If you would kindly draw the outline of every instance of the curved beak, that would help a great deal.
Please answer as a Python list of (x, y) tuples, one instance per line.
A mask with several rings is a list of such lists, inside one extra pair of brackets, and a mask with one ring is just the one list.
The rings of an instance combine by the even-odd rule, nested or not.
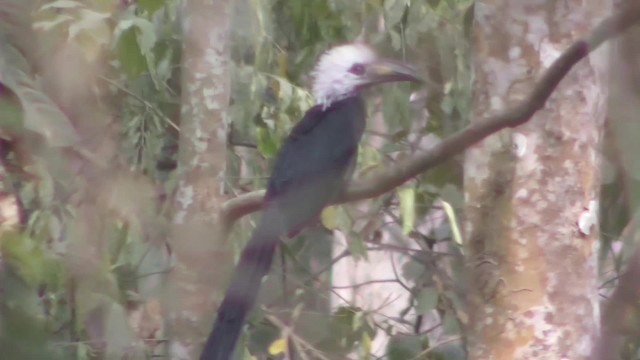
[(386, 60), (379, 60), (368, 65), (366, 71), (366, 79), (368, 84), (377, 84), (389, 82), (409, 81), (414, 82), (424, 82), (424, 80), (413, 67), (403, 63)]

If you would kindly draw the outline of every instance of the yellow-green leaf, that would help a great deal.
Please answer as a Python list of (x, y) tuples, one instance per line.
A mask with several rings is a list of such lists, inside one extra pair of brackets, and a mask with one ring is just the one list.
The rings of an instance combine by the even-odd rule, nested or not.
[(327, 229), (331, 230), (335, 230), (337, 227), (337, 210), (336, 206), (328, 206), (322, 211), (321, 218), (322, 223)]
[(269, 354), (273, 356), (278, 355), (285, 352), (287, 348), (287, 343), (286, 339), (282, 338), (276, 340), (270, 345), (268, 350)]
[(451, 227), (452, 235), (454, 240), (458, 245), (462, 246), (462, 238), (457, 219), (455, 212), (452, 206), (446, 201), (442, 200), (443, 208), (446, 214)]
[(138, 0), (138, 6), (152, 14), (156, 11), (163, 7), (165, 5), (165, 1), (163, 0)]
[(411, 187), (412, 188), (404, 188), (399, 190), (400, 208), (402, 223), (403, 234), (406, 235), (412, 231), (415, 225), (415, 201), (416, 195), (415, 188)]
[(361, 346), (362, 354), (361, 359), (365, 360), (366, 359), (370, 359), (371, 348), (372, 346), (372, 341), (368, 333), (366, 331), (362, 333)]

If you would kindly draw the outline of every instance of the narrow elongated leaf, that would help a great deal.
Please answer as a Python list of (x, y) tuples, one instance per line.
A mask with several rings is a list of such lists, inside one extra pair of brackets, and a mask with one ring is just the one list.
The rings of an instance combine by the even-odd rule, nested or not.
[(450, 224), (450, 225), (454, 240), (458, 245), (462, 246), (462, 238), (461, 233), (455, 212), (452, 206), (447, 202), (443, 200), (442, 203), (444, 209)]
[(372, 345), (372, 341), (370, 336), (367, 332), (363, 332), (362, 334), (361, 345), (361, 349), (362, 353), (360, 357), (361, 360), (367, 360), (371, 358), (370, 356)]
[(414, 229), (415, 223), (415, 203), (416, 193), (414, 187), (399, 189), (400, 209), (402, 224), (403, 234), (407, 235)]

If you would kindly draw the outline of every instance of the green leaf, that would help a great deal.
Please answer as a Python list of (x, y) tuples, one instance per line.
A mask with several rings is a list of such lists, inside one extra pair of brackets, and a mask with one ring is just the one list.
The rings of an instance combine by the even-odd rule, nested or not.
[(6, 258), (6, 262), (12, 266), (24, 281), (31, 285), (36, 285), (43, 280), (43, 272), (44, 254), (41, 248), (36, 245), (32, 238), (19, 234), (8, 233), (4, 235), (0, 240), (1, 247), (3, 256)]
[(155, 33), (154, 25), (146, 19), (137, 17), (133, 19), (133, 23), (137, 29), (137, 36), (138, 42), (143, 53), (150, 54), (157, 41), (157, 37)]
[(337, 228), (342, 230), (343, 232), (347, 232), (351, 230), (353, 226), (353, 222), (349, 214), (344, 207), (340, 206), (339, 205), (336, 209), (336, 222)]
[(78, 136), (70, 121), (62, 111), (43, 93), (38, 89), (31, 87), (32, 83), (22, 83), (26, 85), (19, 88), (16, 92), (23, 105), (24, 113), (24, 124), (25, 128), (40, 134), (47, 140), (50, 146), (57, 147), (71, 146), (77, 143)]
[[(345, 349), (352, 349), (354, 345), (362, 339), (362, 332), (368, 332), (372, 337), (374, 333), (367, 322), (363, 320), (363, 312), (361, 308), (349, 306), (344, 306), (337, 309), (331, 317), (330, 336), (338, 343), (340, 348)], [(354, 327), (355, 323), (359, 326)]]
[(0, 85), (0, 114), (2, 114), (0, 117), (0, 127), (5, 131), (15, 132), (19, 132), (22, 128), (23, 120), (23, 112), (18, 100), (14, 97), (2, 94), (2, 85)]
[(348, 248), (355, 261), (356, 260), (363, 259), (368, 261), (368, 256), (367, 252), (366, 245), (362, 239), (358, 236), (352, 236), (347, 239)]
[(129, 28), (121, 33), (117, 41), (116, 49), (117, 57), (123, 70), (129, 78), (133, 78), (143, 73), (147, 67), (146, 59), (141, 50), (137, 40), (136, 30), (133, 28)]
[(70, 146), (77, 143), (78, 138), (74, 128), (66, 116), (36, 85), (32, 77), (28, 64), (16, 48), (0, 39), (0, 83), (12, 90), (20, 102), (23, 112), (23, 124), (24, 128), (35, 132), (43, 136), (51, 146)]
[(439, 295), (436, 289), (432, 287), (422, 288), (416, 299), (417, 301), (416, 312), (420, 314), (426, 314), (433, 310), (436, 306), (438, 302)]
[(76, 359), (82, 359), (80, 360), (88, 359), (92, 359), (94, 356), (94, 350), (91, 345), (92, 344), (86, 343), (81, 342), (77, 344), (76, 349)]
[(153, 49), (157, 42), (157, 38), (153, 24), (147, 20), (139, 17), (132, 17), (119, 22), (116, 28), (115, 32), (117, 40), (116, 47), (116, 51), (121, 65), (130, 78), (136, 77), (147, 71), (153, 72), (154, 66), (154, 58)]
[(369, 146), (360, 146), (358, 156), (358, 163), (359, 167), (363, 169), (370, 168), (373, 166), (378, 166), (381, 162), (381, 158), (380, 154), (376, 148)]
[(258, 360), (257, 357), (253, 356), (246, 347), (244, 347), (241, 359), (244, 360)]
[(425, 275), (425, 266), (415, 261), (412, 260), (407, 262), (402, 266), (402, 270), (403, 278), (416, 282), (419, 282)]
[(165, 4), (165, 0), (138, 0), (137, 3), (140, 8), (147, 11), (151, 14), (155, 13), (158, 10), (162, 8)]
[(453, 342), (440, 345), (430, 350), (430, 355), (431, 353), (434, 360), (464, 360), (468, 359), (466, 350), (462, 347), (459, 341), (457, 342)]
[(407, 187), (399, 190), (398, 192), (400, 203), (400, 211), (402, 222), (403, 234), (406, 235), (410, 233), (414, 229), (415, 225), (415, 206), (416, 192), (414, 187)]
[(64, 359), (51, 347), (47, 347), (45, 342), (51, 337), (46, 332), (46, 327), (44, 323), (42, 302), (34, 288), (25, 284), (23, 280), (16, 276), (10, 267), (5, 266), (3, 270), (2, 287), (2, 297), (0, 301), (0, 344), (3, 354), (10, 354), (9, 359)]
[(422, 341), (420, 336), (399, 334), (392, 337), (387, 344), (386, 353), (388, 360), (407, 360), (416, 358), (422, 351)]
[(272, 158), (276, 153), (278, 149), (278, 144), (271, 133), (267, 128), (263, 127), (257, 127), (256, 130), (257, 141), (257, 145), (258, 149), (262, 155), (266, 158)]
[(450, 335), (459, 334), (460, 332), (460, 328), (458, 320), (454, 314), (450, 311), (449, 311), (445, 313), (443, 321), (443, 329), (445, 333)]

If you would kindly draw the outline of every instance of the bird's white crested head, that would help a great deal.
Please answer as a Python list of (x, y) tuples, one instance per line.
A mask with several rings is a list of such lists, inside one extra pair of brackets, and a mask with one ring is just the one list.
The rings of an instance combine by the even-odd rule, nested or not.
[(361, 86), (367, 83), (365, 74), (367, 65), (374, 63), (377, 58), (375, 52), (364, 44), (348, 44), (335, 47), (324, 53), (320, 58), (313, 72), (313, 94), (318, 104), (322, 104), (326, 107), (332, 103), (351, 96), (357, 92)]

